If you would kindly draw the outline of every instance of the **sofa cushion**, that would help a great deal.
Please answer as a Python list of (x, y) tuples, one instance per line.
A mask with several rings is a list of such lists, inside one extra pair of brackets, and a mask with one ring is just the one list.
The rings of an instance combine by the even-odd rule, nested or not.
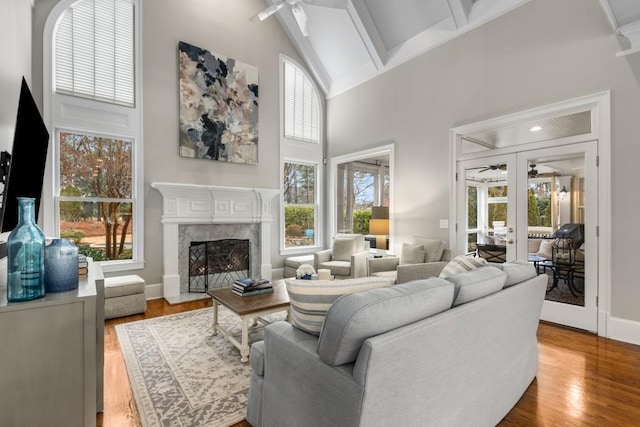
[(393, 270), (389, 271), (383, 271), (372, 273), (371, 276), (375, 277), (392, 278), (395, 282), (397, 278), (397, 270)]
[(504, 271), (506, 275), (506, 280), (504, 286), (506, 288), (537, 276), (537, 272), (533, 264), (523, 260), (516, 259), (512, 261), (500, 264), (495, 264), (495, 267)]
[(417, 321), (451, 308), (455, 286), (448, 281), (437, 278), (430, 278), (397, 285), (391, 288), (375, 289), (344, 296), (336, 300), (329, 310), (318, 343), (318, 354), (328, 364), (336, 366), (355, 361), (363, 342), (368, 338)]
[(307, 280), (285, 279), (287, 291), (289, 295), (292, 318), (294, 326), (304, 331), (317, 336), (319, 335), (327, 312), (336, 299), (343, 295), (376, 288), (393, 286), (395, 280), (390, 278), (368, 277), (340, 280)]
[(419, 244), (412, 245), (412, 244), (403, 243), (400, 260), (400, 265), (413, 264), (424, 263), (426, 253), (425, 249), (423, 245)]
[(550, 239), (543, 239), (540, 244), (539, 251), (538, 249), (537, 255), (540, 256), (544, 257), (550, 260), (554, 256), (552, 255), (554, 240)]
[(353, 238), (335, 238), (333, 244), (332, 259), (336, 261), (349, 261), (352, 254), (356, 252), (356, 240)]
[(413, 243), (424, 246), (425, 250), (425, 258), (423, 262), (433, 262), (440, 261), (442, 257), (446, 244), (447, 243), (443, 240), (430, 239), (418, 236), (413, 236)]
[(446, 278), (453, 275), (469, 271), (472, 271), (476, 269), (487, 265), (487, 261), (483, 258), (475, 257), (469, 257), (462, 255), (460, 255), (451, 260), (442, 270), (439, 276), (441, 278)]
[(532, 254), (536, 254), (539, 250), (542, 240), (543, 239), (537, 238), (528, 238), (528, 253)]
[(318, 269), (327, 269), (331, 270), (332, 274), (340, 276), (351, 276), (351, 263), (348, 261), (326, 261), (318, 264)]
[(455, 284), (455, 294), (453, 306), (457, 306), (485, 296), (501, 290), (504, 286), (506, 279), (506, 273), (493, 266), (486, 266), (481, 268), (447, 277), (446, 280)]

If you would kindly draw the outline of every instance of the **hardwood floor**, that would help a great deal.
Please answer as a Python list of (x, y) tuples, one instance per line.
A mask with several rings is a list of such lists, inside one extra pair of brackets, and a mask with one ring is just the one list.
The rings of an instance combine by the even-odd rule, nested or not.
[[(500, 427), (521, 426), (640, 426), (640, 347), (603, 338), (584, 332), (542, 322), (538, 331), (540, 359), (537, 377), (514, 408), (500, 423)], [(140, 427), (140, 422), (115, 332), (115, 325), (127, 322), (211, 306), (210, 299), (170, 306), (163, 300), (148, 301), (148, 308), (146, 314), (108, 320), (105, 326), (105, 391), (104, 413), (98, 416), (98, 427)], [(251, 427), (248, 423), (242, 422), (233, 427)]]

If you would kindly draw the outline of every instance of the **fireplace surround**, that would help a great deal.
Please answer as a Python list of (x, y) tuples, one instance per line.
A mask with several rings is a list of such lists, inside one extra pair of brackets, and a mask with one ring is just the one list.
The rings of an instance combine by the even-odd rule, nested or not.
[(272, 189), (245, 188), (174, 183), (154, 182), (150, 186), (160, 192), (163, 200), (161, 221), (162, 225), (163, 269), (163, 295), (166, 300), (179, 296), (181, 292), (181, 283), (179, 259), (180, 245), (179, 229), (181, 225), (208, 224), (257, 224), (259, 228), (259, 241), (256, 249), (260, 260), (255, 260), (258, 264), (260, 277), (272, 279), (271, 252), (271, 226), (273, 221), (272, 206), (281, 191)]

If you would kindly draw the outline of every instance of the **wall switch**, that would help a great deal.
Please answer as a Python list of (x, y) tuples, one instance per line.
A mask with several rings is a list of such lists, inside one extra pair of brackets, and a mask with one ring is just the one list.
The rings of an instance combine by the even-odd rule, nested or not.
[(448, 229), (449, 227), (449, 223), (448, 219), (441, 219), (440, 222), (440, 229)]

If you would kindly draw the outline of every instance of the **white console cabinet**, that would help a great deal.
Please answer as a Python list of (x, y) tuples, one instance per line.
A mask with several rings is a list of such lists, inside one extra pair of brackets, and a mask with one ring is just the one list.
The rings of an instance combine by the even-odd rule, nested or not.
[(44, 298), (28, 302), (8, 303), (6, 287), (0, 288), (0, 426), (52, 426), (77, 427), (96, 426), (96, 413), (102, 410), (102, 400), (104, 345), (104, 288), (102, 271), (99, 265), (90, 262), (88, 275), (81, 276), (78, 290), (46, 294)]

